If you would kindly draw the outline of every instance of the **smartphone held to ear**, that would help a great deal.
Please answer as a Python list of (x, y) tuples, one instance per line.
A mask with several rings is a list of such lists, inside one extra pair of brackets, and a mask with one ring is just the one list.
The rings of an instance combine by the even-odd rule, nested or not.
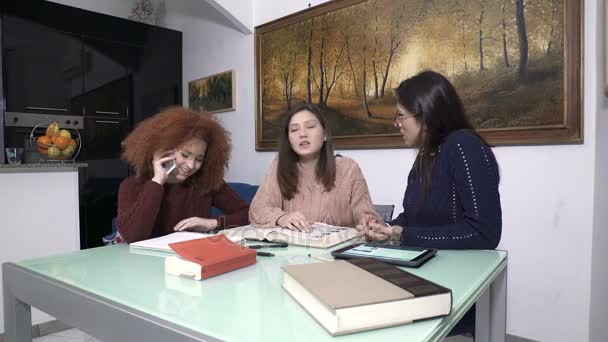
[(163, 167), (167, 175), (169, 174), (175, 170), (176, 166), (175, 160), (171, 160), (164, 163), (163, 162)]

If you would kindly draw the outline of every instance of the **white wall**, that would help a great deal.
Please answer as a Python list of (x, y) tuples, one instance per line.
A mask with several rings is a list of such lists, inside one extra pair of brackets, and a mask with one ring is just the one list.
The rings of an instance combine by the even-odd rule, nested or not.
[(209, 4), (220, 12), (231, 22), (235, 25), (237, 29), (243, 33), (248, 34), (253, 32), (253, 15), (252, 0), (206, 0)]
[[(591, 304), (590, 325), (590, 341), (606, 341), (608, 337), (608, 326), (605, 321), (608, 316), (608, 271), (606, 271), (606, 260), (608, 260), (608, 157), (608, 136), (606, 132), (608, 128), (608, 99), (603, 91), (607, 80), (604, 75), (604, 68), (608, 62), (608, 58), (605, 54), (605, 47), (606, 36), (599, 33), (595, 39), (597, 43), (596, 60), (598, 80), (598, 85), (595, 89), (597, 94), (597, 118), (595, 155), (596, 153), (595, 168), (594, 224), (592, 252)], [(596, 32), (605, 32), (604, 27), (606, 18), (605, 14), (608, 9), (605, 1), (600, 1), (596, 12)]]

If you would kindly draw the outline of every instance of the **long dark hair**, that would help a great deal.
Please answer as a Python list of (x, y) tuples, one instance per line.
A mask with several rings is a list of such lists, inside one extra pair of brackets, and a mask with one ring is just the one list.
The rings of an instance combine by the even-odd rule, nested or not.
[(326, 139), (320, 151), (320, 156), (317, 164), (315, 173), (317, 179), (323, 184), (326, 191), (330, 191), (335, 186), (336, 171), (334, 151), (330, 130), (320, 108), (316, 105), (305, 103), (297, 105), (285, 116), (281, 127), (280, 146), (278, 160), (277, 180), (283, 197), (288, 200), (292, 199), (297, 191), (299, 177), (297, 163), (299, 158), (293, 149), (289, 141), (289, 124), (293, 116), (302, 111), (306, 110), (314, 114), (319, 121), (325, 132)]
[[(422, 202), (427, 197), (431, 184), (432, 166), (433, 160), (441, 145), (449, 134), (457, 130), (467, 129), (478, 136), (483, 142), (487, 144), (475, 131), (472, 125), (466, 116), (463, 104), (453, 85), (442, 75), (433, 71), (424, 71), (402, 82), (396, 90), (397, 100), (409, 113), (413, 114), (415, 119), (421, 126), (421, 130), (418, 140), (419, 149), (414, 166), (416, 174), (423, 178), (423, 189)], [(424, 174), (420, 174), (422, 169)]]

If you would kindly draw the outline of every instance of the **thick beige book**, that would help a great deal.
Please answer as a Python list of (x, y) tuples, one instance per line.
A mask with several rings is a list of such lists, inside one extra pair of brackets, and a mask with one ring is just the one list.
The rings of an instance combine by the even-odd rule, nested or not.
[(369, 258), (284, 266), (284, 277), (283, 288), (318, 322), (332, 335), (338, 335), (410, 323), (417, 320), (448, 315), (451, 311), (452, 301), (451, 290), (389, 264)]
[(360, 237), (361, 233), (355, 228), (336, 226), (317, 222), (312, 225), (312, 231), (308, 233), (304, 232), (290, 230), (285, 228), (278, 227), (264, 228), (257, 228), (250, 226), (242, 231), (243, 238), (255, 240), (287, 243), (292, 245), (296, 245), (319, 248), (329, 248), (344, 242)]

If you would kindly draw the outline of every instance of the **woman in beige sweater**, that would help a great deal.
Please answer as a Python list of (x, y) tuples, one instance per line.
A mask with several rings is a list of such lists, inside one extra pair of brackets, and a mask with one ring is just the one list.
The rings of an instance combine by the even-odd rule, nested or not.
[(301, 104), (288, 114), (282, 126), (279, 156), (272, 163), (263, 182), (250, 205), (249, 218), (252, 224), (263, 227), (278, 226), (294, 230), (309, 231), (312, 222), (321, 222), (334, 225), (355, 227), (372, 220), (378, 222), (383, 222), (374, 211), (366, 182), (360, 169), (355, 161), (347, 157), (335, 156), (330, 133), (325, 120), (319, 108), (310, 104)]

